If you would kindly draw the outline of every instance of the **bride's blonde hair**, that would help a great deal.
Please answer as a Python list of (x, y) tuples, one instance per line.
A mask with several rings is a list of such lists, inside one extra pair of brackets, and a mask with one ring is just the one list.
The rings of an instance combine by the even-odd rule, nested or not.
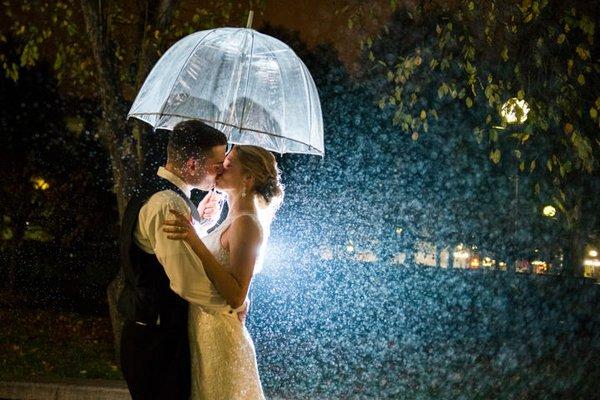
[(243, 170), (254, 177), (254, 182), (253, 191), (256, 195), (260, 207), (259, 208), (258, 216), (263, 229), (264, 237), (254, 271), (255, 274), (261, 272), (263, 265), (267, 240), (270, 235), (270, 226), (275, 214), (281, 205), (284, 197), (284, 187), (281, 181), (281, 174), (274, 156), (272, 153), (260, 147), (248, 145), (236, 145), (233, 150), (236, 151), (237, 158)]
[(237, 157), (244, 171), (250, 174), (254, 177), (254, 185), (253, 190), (267, 209), (268, 207), (273, 215), (281, 205), (284, 195), (284, 187), (281, 181), (281, 173), (278, 167), (277, 161), (272, 153), (258, 146), (244, 145), (238, 145), (234, 148), (237, 153)]

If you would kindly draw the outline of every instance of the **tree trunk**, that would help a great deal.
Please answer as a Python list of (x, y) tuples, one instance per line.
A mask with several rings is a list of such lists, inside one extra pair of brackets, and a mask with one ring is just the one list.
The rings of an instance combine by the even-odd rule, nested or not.
[(456, 247), (456, 245), (454, 244), (450, 244), (448, 252), (449, 252), (448, 261), (448, 269), (453, 269), (454, 267), (454, 250)]
[[(119, 214), (119, 220), (122, 219), (126, 205), (135, 187), (140, 179), (140, 174), (139, 165), (136, 157), (134, 140), (131, 135), (120, 135), (122, 140), (107, 143), (110, 157), (113, 180), (113, 189), (117, 199)], [(117, 125), (117, 129), (122, 129), (127, 133), (127, 125), (123, 122), (118, 124), (115, 120), (115, 125)], [(100, 136), (107, 137), (113, 137), (118, 136), (106, 131), (105, 130)], [(110, 130), (110, 127), (106, 126), (102, 129)]]
[(583, 266), (582, 264), (584, 256), (584, 249), (585, 243), (580, 231), (574, 228), (569, 234), (569, 241), (568, 246), (565, 252), (564, 275), (570, 277), (574, 276), (579, 277), (583, 276)]
[[(142, 151), (142, 134), (134, 135), (126, 121), (127, 105), (124, 98), (115, 54), (108, 36), (109, 28), (106, 16), (103, 12), (102, 5), (94, 0), (80, 0), (81, 7), (96, 69), (103, 120), (99, 129), (99, 134), (109, 152), (114, 183), (114, 190), (117, 200), (120, 221), (123, 216), (128, 201), (136, 184), (139, 182), (144, 162)], [(148, 12), (142, 29), (141, 48), (138, 64), (138, 88), (141, 84), (147, 73), (158, 57), (158, 52), (151, 44), (147, 32), (156, 29), (162, 31), (171, 24), (175, 0), (161, 0), (148, 2)], [(117, 300), (124, 283), (122, 273), (121, 271), (107, 289), (107, 295), (115, 339), (116, 359), (119, 364), (120, 340), (123, 321), (117, 310)]]

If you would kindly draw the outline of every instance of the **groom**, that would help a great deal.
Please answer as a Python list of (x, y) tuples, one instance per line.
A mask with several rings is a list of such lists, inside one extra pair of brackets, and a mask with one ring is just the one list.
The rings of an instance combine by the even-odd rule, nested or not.
[(174, 209), (193, 217), (196, 226), (204, 222), (200, 228), (208, 229), (213, 218), (205, 219), (217, 213), (215, 196), (209, 193), (196, 209), (190, 198), (191, 189), (210, 190), (217, 174), (221, 172), (226, 150), (227, 138), (223, 133), (199, 121), (192, 120), (178, 123), (171, 133), (168, 144), (166, 165), (158, 169), (157, 176), (144, 183), (128, 203), (123, 219), (120, 237), (121, 264), (125, 278), (125, 286), (119, 298), (118, 307), (125, 320), (121, 341), (121, 360), (123, 373), (133, 399), (188, 399), (190, 394), (190, 359), (187, 330), (188, 303), (180, 296), (191, 271), (202, 267), (200, 261), (184, 242), (169, 240), (162, 231), (162, 224), (169, 216), (169, 209)]

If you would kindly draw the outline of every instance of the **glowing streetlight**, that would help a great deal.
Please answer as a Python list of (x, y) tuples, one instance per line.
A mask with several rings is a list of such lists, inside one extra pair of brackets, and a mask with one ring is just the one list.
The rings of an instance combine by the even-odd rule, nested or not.
[(470, 253), (468, 250), (467, 251), (463, 245), (459, 245), (456, 247), (456, 251), (453, 252), (454, 257), (461, 260), (465, 260), (469, 258), (470, 257)]
[(504, 103), (501, 109), (500, 114), (504, 121), (509, 124), (522, 123), (526, 121), (528, 113), (530, 110), (528, 103), (524, 100), (520, 100), (515, 97), (511, 98)]
[(49, 185), (43, 178), (39, 177), (34, 177), (36, 178), (32, 178), (31, 180), (35, 189), (40, 190), (45, 190), (49, 189)]
[(493, 267), (496, 261), (495, 260), (490, 258), (491, 257), (485, 257), (482, 262), (482, 266), (487, 267)]
[(583, 261), (583, 265), (585, 266), (592, 267), (600, 267), (600, 260), (596, 259), (584, 259)]
[(543, 208), (543, 215), (550, 218), (554, 217), (556, 215), (556, 211), (555, 207), (551, 206), (552, 205), (548, 205)]
[(590, 250), (588, 254), (589, 254), (590, 257), (597, 257), (598, 255), (598, 251), (596, 250)]
[(376, 255), (371, 251), (365, 251), (357, 253), (356, 258), (357, 260), (365, 262), (376, 262), (378, 259)]

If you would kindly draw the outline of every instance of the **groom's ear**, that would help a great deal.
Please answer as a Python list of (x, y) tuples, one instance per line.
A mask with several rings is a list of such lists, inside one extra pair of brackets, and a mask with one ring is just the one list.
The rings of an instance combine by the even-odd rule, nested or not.
[(185, 170), (190, 171), (194, 171), (195, 166), (194, 165), (194, 159), (192, 158), (188, 158), (184, 163), (183, 167), (184, 167)]
[(201, 162), (199, 159), (193, 158), (189, 158), (185, 163), (185, 167), (188, 172), (193, 173), (199, 172), (197, 171), (201, 169)]

